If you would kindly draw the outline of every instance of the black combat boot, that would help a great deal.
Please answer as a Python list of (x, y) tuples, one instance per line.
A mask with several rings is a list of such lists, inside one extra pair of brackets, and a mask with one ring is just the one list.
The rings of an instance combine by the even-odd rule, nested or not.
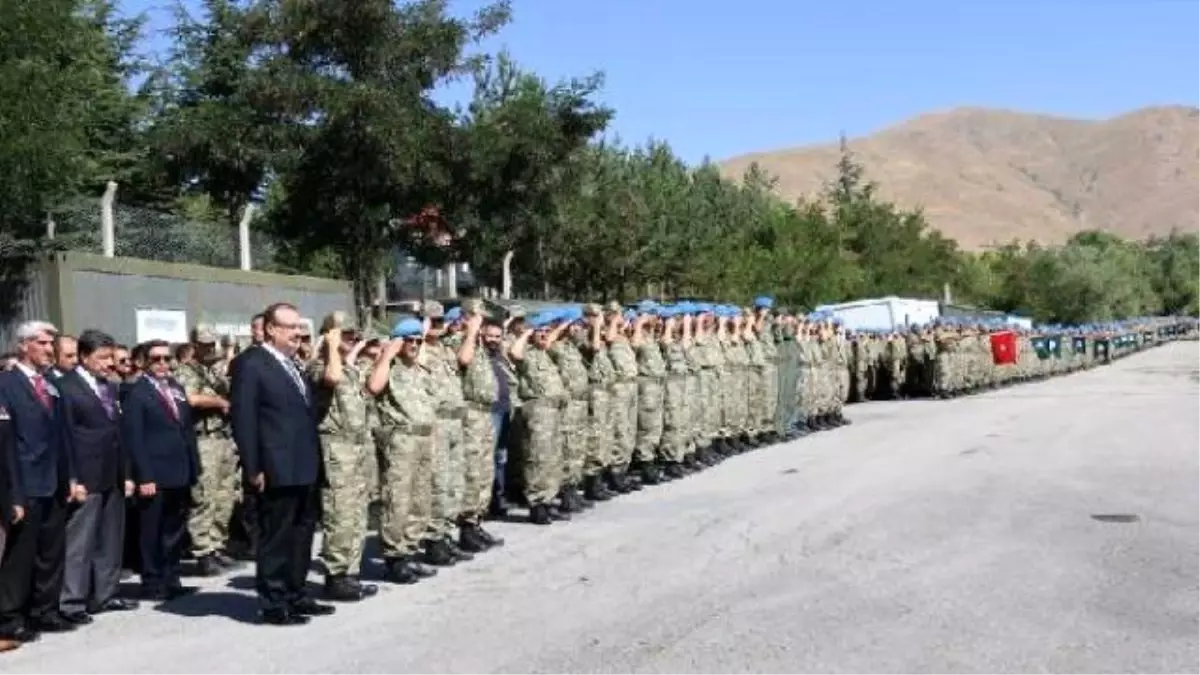
[(481, 525), (475, 524), (473, 527), (474, 536), (483, 541), (488, 548), (495, 548), (502, 547), (506, 541), (503, 538), (492, 534), (483, 528)]
[(638, 476), (642, 485), (656, 485), (662, 482), (662, 474), (656, 462), (651, 461), (641, 463), (638, 469)]
[(582, 497), (573, 484), (566, 484), (560, 491), (560, 498), (561, 510), (570, 513), (580, 513), (587, 509)]
[(218, 562), (215, 555), (209, 554), (199, 558), (196, 563), (196, 567), (195, 576), (204, 577), (212, 577), (221, 575), (225, 570)]
[(549, 506), (545, 504), (538, 504), (530, 507), (529, 519), (532, 524), (541, 525), (550, 525), (553, 521), (550, 512)]
[(335, 601), (352, 602), (359, 601), (376, 594), (379, 588), (373, 584), (363, 584), (356, 576), (344, 575), (331, 575), (326, 578), (324, 593), (326, 599)]
[(478, 534), (480, 528), (476, 525), (465, 523), (460, 526), (458, 545), (459, 549), (472, 553), (481, 553), (489, 548), (487, 544)]
[(675, 480), (683, 478), (687, 475), (687, 473), (681, 464), (676, 462), (671, 462), (666, 464), (665, 468), (662, 472), (662, 477), (668, 480)]
[(610, 489), (617, 494), (627, 494), (633, 490), (629, 485), (625, 475), (623, 471), (612, 468), (608, 468), (605, 473), (605, 481)]
[(551, 519), (555, 521), (568, 521), (572, 520), (571, 512), (561, 507), (561, 505), (549, 504), (548, 507)]
[(467, 562), (475, 559), (472, 553), (460, 548), (455, 540), (450, 537), (446, 537), (443, 541), (444, 544), (448, 549), (456, 562)]
[(609, 501), (615, 495), (607, 489), (601, 475), (597, 474), (585, 477), (585, 497), (593, 502)]
[(428, 540), (424, 542), (424, 552), (422, 558), (424, 563), (438, 567), (446, 567), (454, 565), (457, 561), (455, 557), (445, 541), (440, 540)]
[(687, 469), (694, 473), (701, 471), (709, 466), (708, 462), (704, 461), (704, 449), (702, 448), (694, 453), (690, 454), (685, 457), (685, 469)]

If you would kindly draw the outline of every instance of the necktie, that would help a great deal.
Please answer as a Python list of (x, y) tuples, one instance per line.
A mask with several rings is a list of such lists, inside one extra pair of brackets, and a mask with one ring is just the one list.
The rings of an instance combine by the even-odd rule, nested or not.
[(162, 397), (172, 416), (175, 420), (179, 420), (179, 413), (176, 403), (165, 382), (157, 382), (156, 385), (160, 395)]
[(98, 383), (97, 386), (97, 392), (104, 408), (110, 419), (114, 417), (114, 407), (110, 389), (106, 384)]
[(35, 393), (41, 403), (47, 408), (51, 408), (51, 400), (47, 388), (45, 378), (39, 374), (33, 376), (32, 381)]
[(297, 387), (303, 398), (307, 401), (307, 390), (298, 368), (289, 358), (284, 360), (285, 367), (294, 383)]

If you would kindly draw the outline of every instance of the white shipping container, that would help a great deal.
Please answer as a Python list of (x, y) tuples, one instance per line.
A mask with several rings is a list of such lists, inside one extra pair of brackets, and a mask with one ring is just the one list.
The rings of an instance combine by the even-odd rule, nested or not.
[(919, 325), (925, 324), (940, 317), (940, 308), (937, 301), (893, 297), (859, 300), (857, 301), (819, 306), (816, 311), (829, 313), (838, 318), (846, 328), (853, 330), (902, 330), (914, 324)]

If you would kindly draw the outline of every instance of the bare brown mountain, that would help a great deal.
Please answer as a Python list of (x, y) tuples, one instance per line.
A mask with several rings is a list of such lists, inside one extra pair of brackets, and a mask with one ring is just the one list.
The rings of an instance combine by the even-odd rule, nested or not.
[[(885, 198), (907, 208), (922, 207), (932, 225), (970, 250), (1018, 239), (1058, 244), (1080, 230), (1099, 229), (1137, 240), (1174, 229), (1195, 230), (1200, 214), (1200, 110), (1188, 106), (1148, 107), (1104, 121), (1077, 120), (991, 109), (963, 108), (921, 116), (869, 136), (850, 140), (848, 145)], [(720, 163), (726, 176), (739, 177), (754, 162), (779, 178), (778, 193), (789, 200), (814, 196), (834, 173), (839, 154), (837, 143), (741, 156)]]

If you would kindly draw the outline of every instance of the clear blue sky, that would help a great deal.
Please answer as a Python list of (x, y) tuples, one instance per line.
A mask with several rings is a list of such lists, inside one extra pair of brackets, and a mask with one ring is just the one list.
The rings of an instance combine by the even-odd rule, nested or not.
[[(521, 64), (552, 80), (600, 70), (607, 74), (603, 99), (618, 112), (612, 129), (627, 143), (662, 138), (689, 162), (834, 140), (841, 131), (853, 136), (869, 133), (923, 112), (965, 105), (996, 107), (1088, 118), (1107, 117), (1149, 104), (1200, 104), (1200, 5), (1194, 0), (1065, 0), (988, 2), (968, 0), (736, 0), (514, 0), (514, 22), (484, 49), (507, 48)], [(123, 0), (125, 11), (150, 10), (155, 28), (169, 20), (159, 0)], [(487, 3), (483, 0), (452, 0), (453, 12), (465, 14)], [(467, 93), (461, 85), (444, 93), (448, 100)], [(161, 47), (162, 38), (150, 37), (149, 48)]]

